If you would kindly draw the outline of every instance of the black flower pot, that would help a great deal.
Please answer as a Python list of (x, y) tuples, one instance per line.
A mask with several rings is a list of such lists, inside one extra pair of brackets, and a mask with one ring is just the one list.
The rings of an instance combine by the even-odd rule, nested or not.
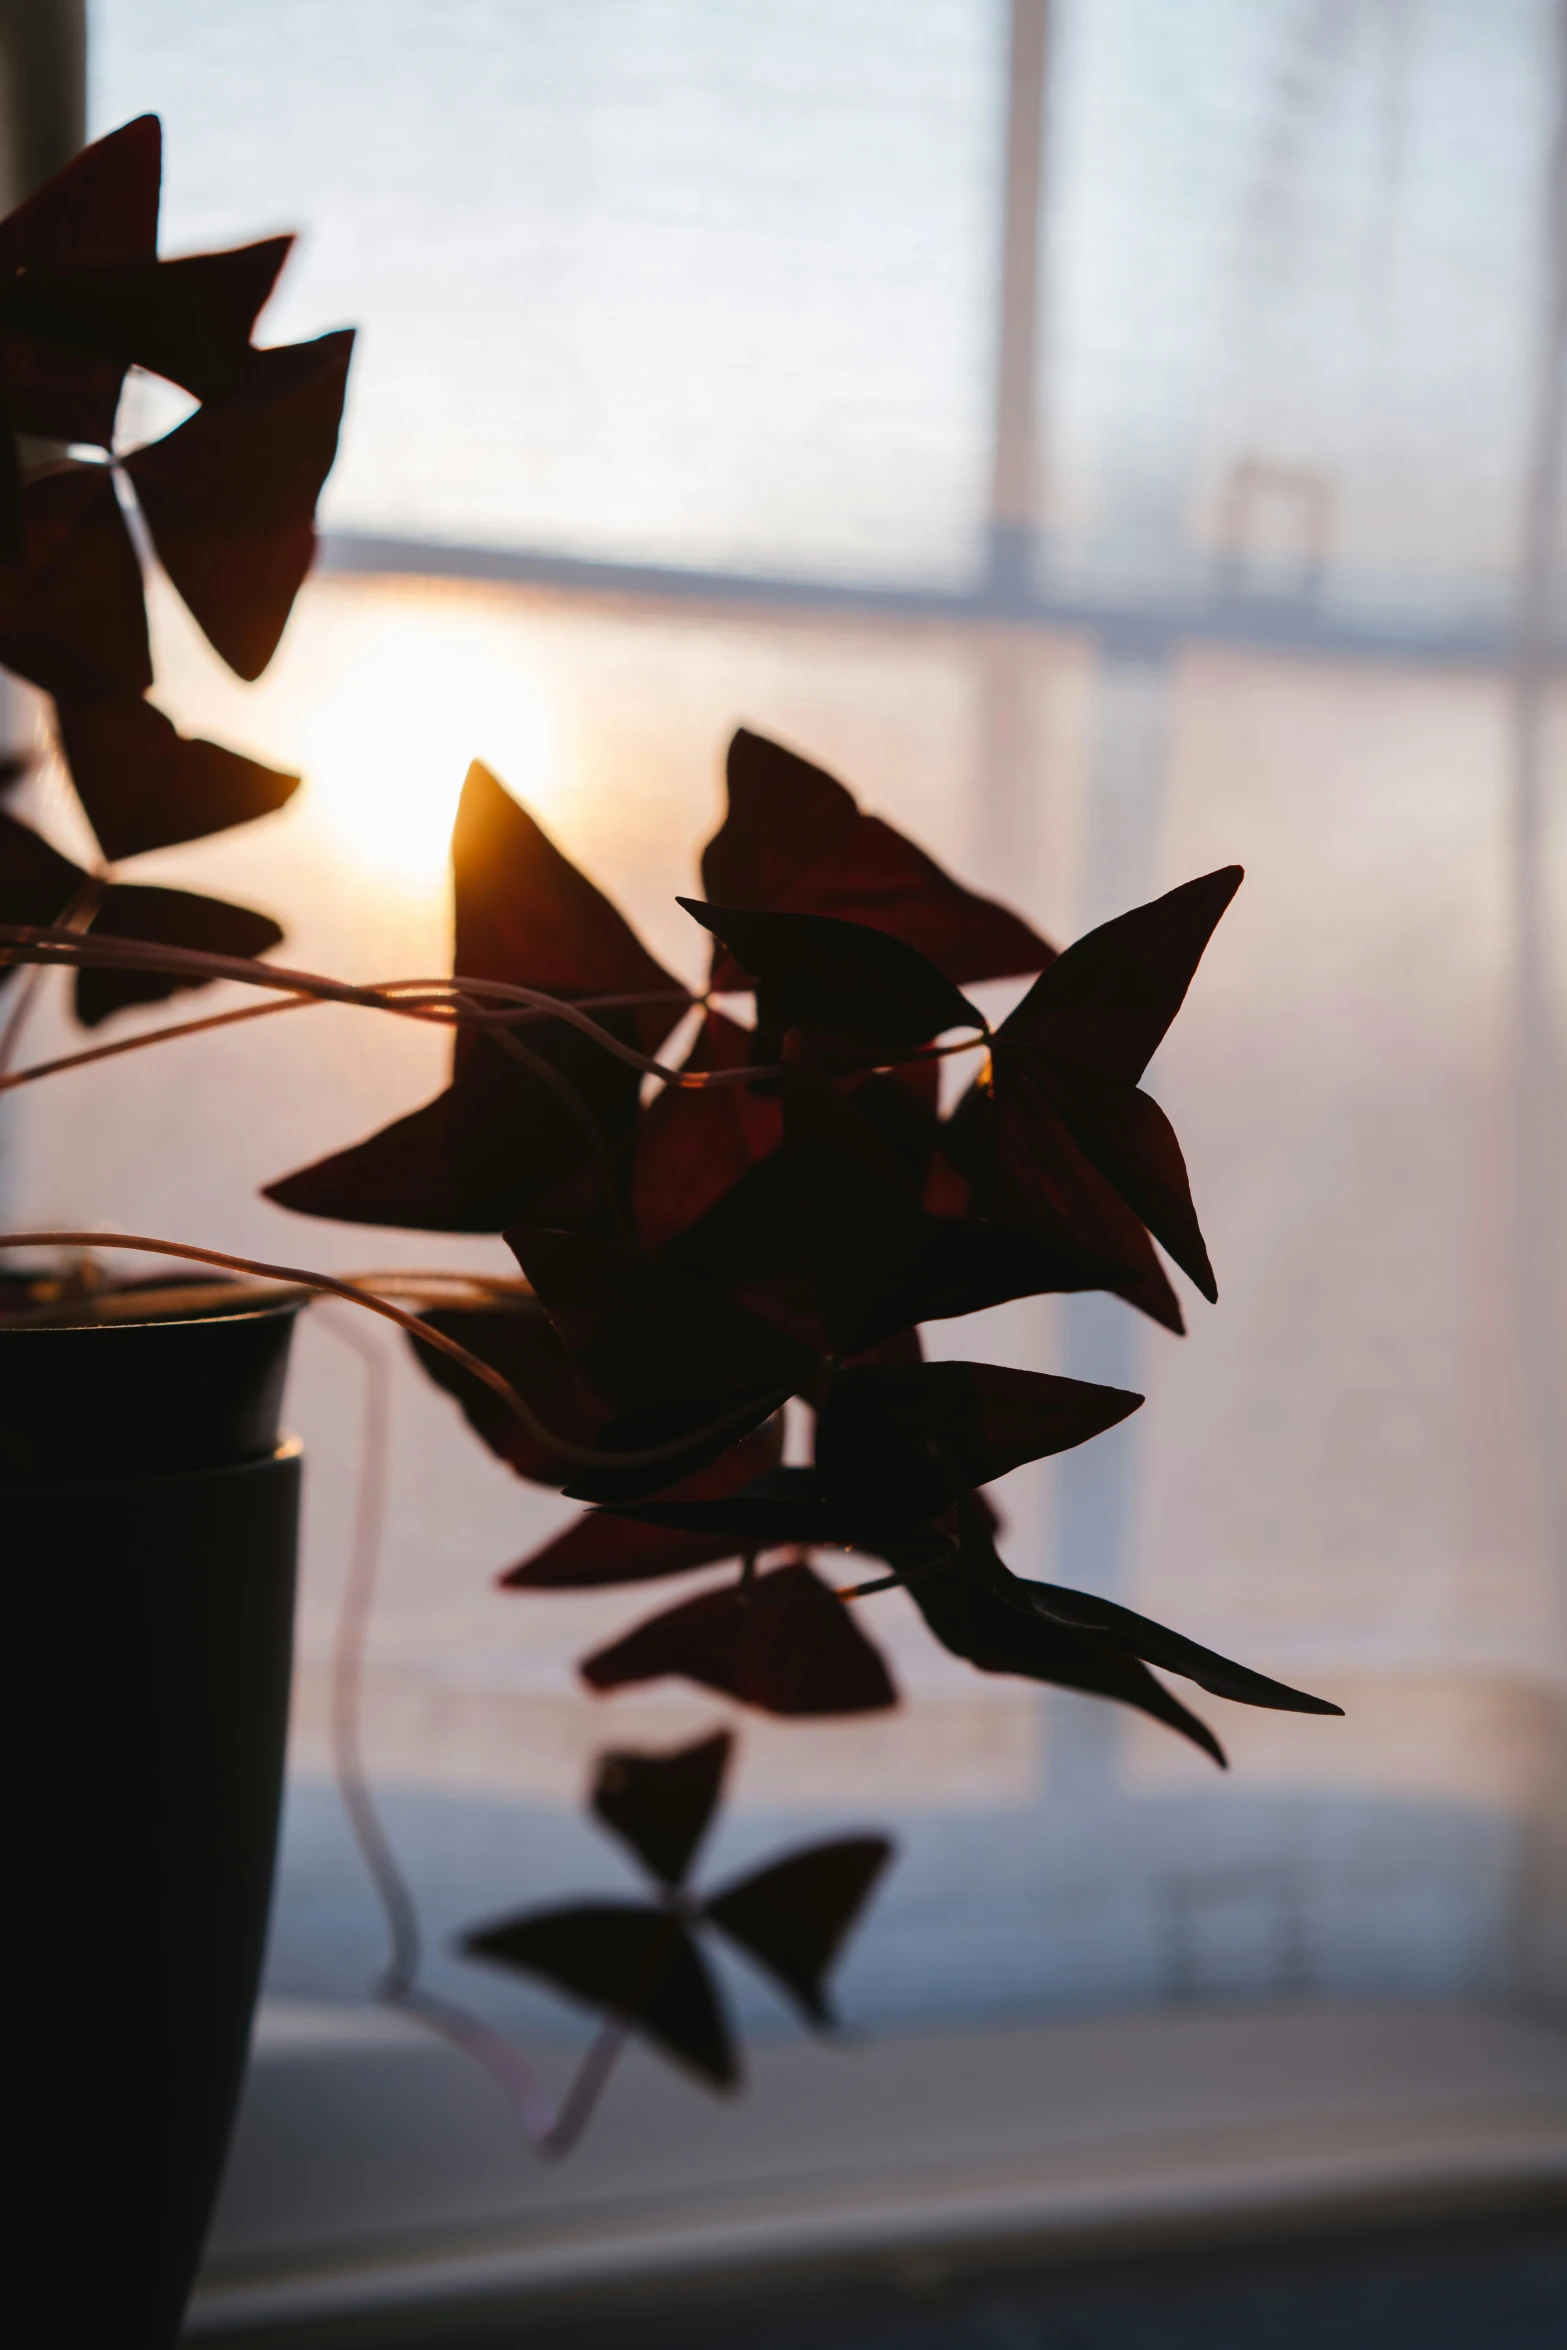
[(296, 1446), (278, 1443), (278, 1412), (298, 1293), (189, 1314), (170, 1295), (157, 1318), (0, 1329), (0, 1956), (0, 2339), (12, 2350), (162, 2350), (176, 2338), (216, 2193), (243, 2074), (271, 1894), (287, 1721), (300, 1464)]

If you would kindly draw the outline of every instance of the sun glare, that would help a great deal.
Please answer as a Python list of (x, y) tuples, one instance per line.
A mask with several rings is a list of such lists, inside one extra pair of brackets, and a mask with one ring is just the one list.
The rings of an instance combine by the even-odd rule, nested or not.
[(309, 811), (356, 869), (406, 893), (421, 895), (443, 887), (450, 832), (464, 776), (472, 758), (482, 759), (519, 798), (535, 806), (549, 797), (555, 767), (550, 714), (535, 683), (518, 662), (515, 634), (476, 627), (472, 617), (427, 610), (379, 616), (362, 649), (347, 656), (308, 730), (304, 759)]

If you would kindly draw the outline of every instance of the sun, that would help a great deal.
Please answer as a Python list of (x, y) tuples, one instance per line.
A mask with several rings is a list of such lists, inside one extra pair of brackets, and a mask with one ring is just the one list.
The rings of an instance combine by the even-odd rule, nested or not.
[(304, 760), (308, 812), (357, 871), (407, 895), (424, 896), (444, 886), (449, 837), (464, 776), (472, 758), (481, 758), (522, 800), (548, 800), (556, 777), (554, 730), (549, 708), (519, 659), (515, 630), (494, 630), (438, 608), (377, 614), (358, 649), (348, 654), (306, 729)]

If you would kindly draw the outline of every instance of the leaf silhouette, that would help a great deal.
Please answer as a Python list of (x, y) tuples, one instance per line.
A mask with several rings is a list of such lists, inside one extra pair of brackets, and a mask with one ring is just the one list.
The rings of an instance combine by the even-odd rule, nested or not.
[[(730, 742), (727, 763), (728, 805), (725, 821), (703, 854), (702, 871), (706, 895), (717, 904), (740, 909), (833, 916), (884, 931), (918, 950), (959, 986), (1041, 970), (1054, 953), (1016, 914), (963, 888), (911, 841), (882, 820), (862, 814), (851, 794), (830, 775), (772, 741), (742, 728)], [(713, 985), (722, 990), (744, 985), (743, 971), (722, 946), (715, 951)]]
[(112, 474), (103, 466), (71, 465), (28, 482), (21, 494), (21, 560), (0, 563), (0, 662), (64, 701), (140, 695), (153, 682), (140, 570), (119, 506)]
[(182, 737), (163, 713), (141, 698), (126, 698), (83, 703), (61, 702), (58, 712), (61, 740), (73, 782), (107, 859), (117, 861), (157, 848), (208, 836), (283, 807), (298, 787), (300, 777), (275, 771), (213, 743)]
[[(500, 1576), (501, 1587), (515, 1589), (584, 1588), (651, 1579), (735, 1557), (740, 1546), (726, 1535), (698, 1535), (640, 1524), (599, 1509), (587, 1512), (525, 1560)], [(685, 1479), (659, 1490), (676, 1501), (720, 1497), (771, 1471), (780, 1457), (783, 1433), (781, 1417), (776, 1415)]]
[(124, 460), (160, 560), (203, 632), (229, 666), (246, 679), (258, 677), (272, 656), (315, 551), (315, 503), (334, 458), (354, 335), (344, 330), (307, 343), (252, 351), (235, 386), (223, 398), (209, 400), (175, 430)]
[(635, 1522), (606, 1510), (587, 1511), (560, 1535), (498, 1578), (502, 1588), (543, 1590), (589, 1588), (651, 1580), (736, 1558), (743, 1546), (728, 1534), (700, 1534)]
[(733, 1747), (730, 1732), (722, 1731), (666, 1755), (612, 1750), (599, 1758), (591, 1804), (597, 1816), (635, 1852), (652, 1874), (671, 1890), (682, 1885), (719, 1802)]
[[(121, 373), (134, 363), (203, 399), (229, 394), (243, 382), (252, 355), (251, 332), (294, 242), (286, 234), (238, 248), (163, 261), (146, 259), (88, 270), (28, 271), (23, 278), (0, 286), (0, 320), (52, 346), (54, 370), (74, 386), (73, 354)], [(108, 432), (80, 436), (108, 446)]]
[[(738, 1084), (709, 1089), (665, 1087), (638, 1122), (633, 1182), (636, 1233), (644, 1249), (655, 1250), (687, 1229), (728, 1194), (749, 1171), (775, 1149), (783, 1136), (783, 1114), (778, 1098)], [(735, 1069), (751, 1064), (753, 1034), (709, 1010), (683, 1065), (688, 1070)]]
[[(639, 1074), (565, 1021), (537, 1017), (517, 1026), (510, 1050), (486, 1036), (461, 1034), (454, 1048), (452, 1084), (434, 1100), (356, 1145), (267, 1186), (266, 1196), (298, 1213), (415, 1229), (492, 1232), (528, 1223), (612, 1230), (623, 1218), (638, 1111)], [(683, 993), (655, 963), (612, 907), (485, 768), (476, 763), (469, 771), (453, 833), (454, 972), (565, 996), (657, 992), (676, 1000), (595, 1013), (603, 1026), (637, 1049), (654, 1050), (683, 1010)]]
[(753, 912), (681, 897), (676, 901), (728, 948), (755, 988), (759, 1030), (823, 1031), (877, 1051), (919, 1046), (950, 1029), (985, 1025), (958, 989), (925, 955), (882, 930), (824, 915)]
[(583, 1662), (579, 1670), (590, 1687), (601, 1692), (670, 1675), (679, 1675), (770, 1713), (794, 1717), (852, 1714), (888, 1709), (898, 1700), (883, 1660), (824, 1582), (798, 1561), (757, 1577), (744, 1589), (735, 1584), (703, 1595), (647, 1621)]
[[(56, 923), (88, 881), (84, 872), (45, 841), (36, 831), (8, 815), (0, 812), (0, 921), (42, 927)], [(18, 965), (0, 965), (0, 987), (10, 980)]]
[(1092, 1634), (1149, 1663), (1189, 1678), (1215, 1695), (1260, 1708), (1341, 1717), (1342, 1707), (1292, 1688), (1234, 1662), (1115, 1603), (1088, 1594), (1017, 1578), (1035, 1613), (1049, 1623)]
[(1108, 1698), (1144, 1712), (1197, 1745), (1222, 1767), (1227, 1767), (1223, 1748), (1209, 1729), (1127, 1650), (1091, 1635), (1019, 1610), (979, 1583), (965, 1565), (926, 1574), (909, 1584), (910, 1594), (936, 1639), (953, 1653), (986, 1673), (1015, 1676)]
[(826, 2029), (836, 2021), (825, 1997), (824, 1977), (894, 1852), (890, 1841), (877, 1835), (834, 1840), (788, 1856), (739, 1880), (704, 1904), (706, 1915), (782, 1985), (809, 2022)]
[[(194, 893), (159, 887), (115, 883), (106, 888), (92, 925), (93, 933), (234, 956), (258, 957), (280, 942), (284, 933), (269, 917), (244, 907)], [(157, 1001), (206, 982), (177, 974), (137, 969), (81, 968), (76, 973), (74, 1002), (77, 1019), (90, 1028), (129, 1005)]]
[(880, 1489), (865, 1497), (843, 1498), (829, 1493), (815, 1468), (777, 1467), (736, 1492), (715, 1498), (647, 1498), (615, 1503), (613, 1512), (635, 1522), (730, 1541), (737, 1550), (764, 1550), (790, 1546), (852, 1548), (880, 1557), (913, 1544), (911, 1555), (921, 1557), (946, 1546), (940, 1537), (931, 1538), (922, 1494)]
[(1128, 1257), (1135, 1246), (1129, 1225), (1145, 1224), (1211, 1301), (1218, 1292), (1192, 1204), (1184, 1164), (1168, 1120), (1136, 1083), (1182, 1002), (1203, 949), (1243, 876), (1232, 867), (1200, 878), (1091, 932), (1060, 955), (998, 1031), (993, 1042), (995, 1210), (1024, 1221), (1037, 1203), (1095, 1252)]
[(1009, 1040), (1136, 1085), (1179, 1009), (1209, 939), (1243, 880), (1243, 868), (1231, 865), (1187, 883), (1098, 927), (1070, 946), (1037, 982), (998, 1032)]
[[(469, 767), (454, 826), (451, 845), (455, 906), (454, 973), (531, 987), (567, 999), (607, 993), (649, 993), (663, 998), (605, 1023), (645, 1053), (655, 1053), (687, 1008), (685, 990), (654, 960), (607, 898), (564, 856), (534, 819), (479, 761)], [(528, 1034), (534, 1044), (542, 1029)]]
[[(87, 147), (0, 225), (0, 285), (14, 291), (19, 282), (150, 261), (155, 255), (161, 179), (161, 129), (155, 116), (143, 116)], [(60, 343), (57, 337), (14, 322), (0, 304), (0, 389), (12, 428), (49, 439), (110, 445), (125, 367), (115, 359)]]
[(597, 1391), (625, 1412), (661, 1410), (691, 1402), (712, 1403), (719, 1412), (727, 1400), (773, 1392), (780, 1401), (816, 1368), (814, 1356), (716, 1289), (664, 1262), (591, 1236), (525, 1228), (508, 1230), (504, 1236), (566, 1344)]
[[(608, 1410), (584, 1380), (537, 1300), (525, 1298), (473, 1306), (423, 1307), (420, 1317), (501, 1372), (549, 1429), (574, 1445), (590, 1444), (608, 1419)], [(529, 1481), (555, 1487), (565, 1483), (571, 1467), (558, 1451), (535, 1438), (495, 1392), (449, 1356), (416, 1337), (409, 1338), (417, 1359), (431, 1378), (457, 1401), (466, 1420), (489, 1449)]]
[(936, 1518), (952, 1507), (960, 1495), (1019, 1466), (1079, 1445), (1124, 1420), (1143, 1399), (1113, 1388), (988, 1364), (948, 1360), (911, 1367), (847, 1367), (836, 1374), (817, 1423), (815, 1457), (824, 1495), (852, 1510), (871, 1511), (883, 1496), (901, 1496), (913, 1515)]
[(1006, 1234), (1005, 1242), (965, 1240), (962, 1253), (988, 1259), (993, 1251), (1027, 1264), (1024, 1236), (1061, 1266), (1061, 1276), (1042, 1285), (1051, 1288), (1104, 1288), (1126, 1299), (1179, 1335), (1185, 1329), (1179, 1304), (1140, 1218), (1084, 1154), (1053, 1100), (1022, 1056), (1004, 1057), (997, 1069), (1001, 1092), (979, 1081), (965, 1094), (943, 1129), (945, 1147), (967, 1186), (967, 1200), (991, 1234)]
[(467, 1933), (460, 1944), (466, 1954), (516, 1972), (537, 1976), (576, 1999), (642, 2033), (713, 2086), (728, 2090), (738, 2079), (737, 2059), (716, 1986), (690, 1934), (670, 1912), (624, 1903), (583, 1903), (497, 1921)]

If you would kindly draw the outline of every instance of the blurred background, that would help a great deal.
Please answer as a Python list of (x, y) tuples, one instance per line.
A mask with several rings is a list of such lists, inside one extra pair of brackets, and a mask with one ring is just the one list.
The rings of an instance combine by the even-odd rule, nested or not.
[[(266, 338), (362, 329), (321, 561), (268, 676), (247, 688), (224, 672), (167, 593), (154, 601), (160, 701), (180, 720), (308, 777), (292, 808), (250, 831), (145, 863), (278, 912), (292, 962), (358, 979), (446, 967), (445, 836), (468, 759), (482, 756), (682, 974), (702, 963), (675, 899), (722, 810), (722, 750), (738, 722), (782, 738), (1055, 939), (1228, 860), (1249, 872), (1151, 1080), (1182, 1136), (1222, 1292), (1178, 1341), (1104, 1299), (1012, 1308), (933, 1343), (1146, 1390), (1130, 1426), (999, 1494), (1017, 1569), (1105, 1592), (1345, 1706), (1341, 1723), (1201, 1703), (1235, 1763), (1227, 1779), (1164, 1731), (1083, 1699), (978, 1679), (934, 1650), (897, 1594), (872, 1603), (907, 1695), (897, 1717), (836, 1725), (747, 1721), (722, 1859), (822, 1822), (891, 1826), (903, 1855), (842, 1977), (845, 2012), (870, 2029), (1317, 1996), (1541, 2001), (1567, 1988), (1563, 1819), (1567, 1462), (1563, 1447), (1555, 694), (1567, 262), (1567, 50), (1553, 0), (780, 0), (763, 11), (720, 0), (91, 0), (90, 131), (154, 109), (166, 124), (165, 251), (301, 229)], [(513, 1901), (618, 1887), (622, 1864), (574, 1809), (597, 1747), (695, 1733), (726, 1709), (691, 1689), (586, 1699), (572, 1661), (661, 1596), (503, 1597), (493, 1577), (571, 1513), (496, 1467), (391, 1343), (397, 1370), (391, 1527), (367, 1681), (369, 1759), (431, 1926), (435, 1978), (536, 2036), (577, 2031), (569, 2014), (450, 1962), (446, 1929)], [(327, 1008), (72, 1075), (26, 1096), (4, 1127), (6, 1213), (16, 1222), (107, 1222), (323, 1266), (506, 1264), (501, 1247), (312, 1225), (259, 1201), (255, 1187), (411, 1108), (441, 1083), (440, 1040)], [(292, 1998), (360, 1998), (382, 1959), (381, 1928), (329, 1784), (325, 1677), (356, 1474), (360, 1367), (323, 1318), (302, 1335), (291, 1413), (311, 1456), (294, 1776), (270, 1981)], [(136, 388), (139, 435), (179, 413), (150, 383)], [(756, 2029), (783, 2028), (765, 1992), (735, 1987)]]

